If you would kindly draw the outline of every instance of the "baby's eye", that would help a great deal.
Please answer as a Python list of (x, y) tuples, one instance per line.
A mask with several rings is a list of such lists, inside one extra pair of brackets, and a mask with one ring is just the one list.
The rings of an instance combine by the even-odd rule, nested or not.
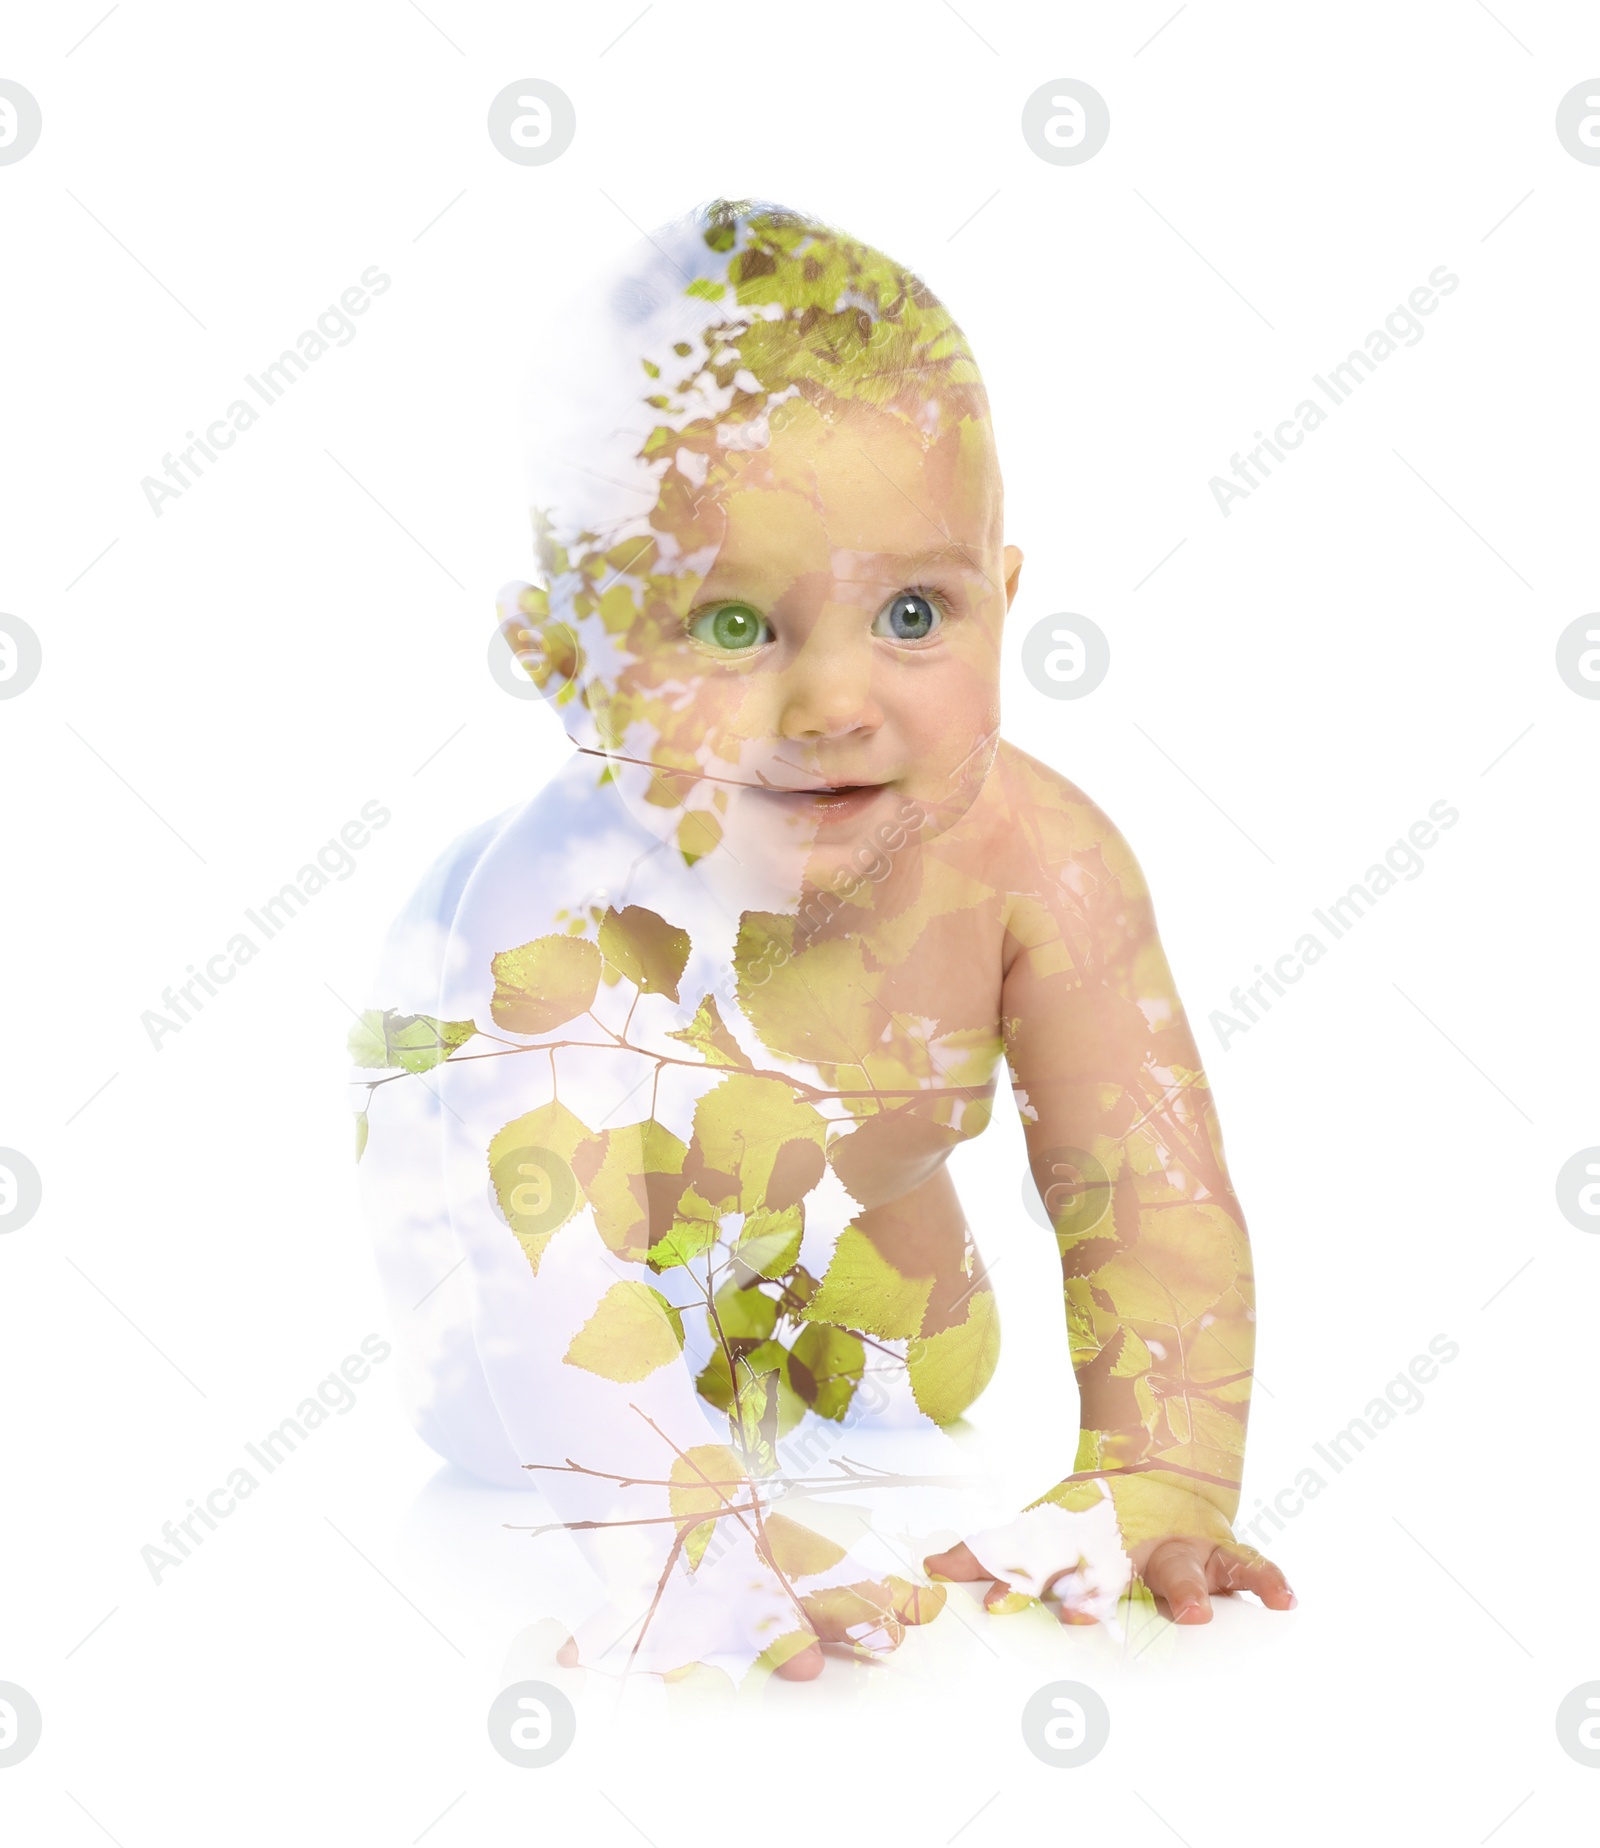
[(943, 620), (942, 612), (923, 594), (915, 592), (900, 592), (877, 615), (873, 625), (873, 635), (899, 641), (919, 641), (932, 633)]
[(747, 651), (771, 639), (771, 632), (765, 618), (748, 605), (731, 602), (719, 605), (696, 616), (688, 627), (690, 635), (704, 644), (728, 652)]

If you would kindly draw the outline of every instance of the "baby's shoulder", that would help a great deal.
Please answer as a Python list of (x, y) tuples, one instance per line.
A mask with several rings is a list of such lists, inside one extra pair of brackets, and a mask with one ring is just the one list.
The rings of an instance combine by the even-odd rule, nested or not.
[(1006, 868), (1011, 890), (1034, 890), (1041, 875), (1055, 883), (1069, 864), (1099, 865), (1129, 888), (1143, 891), (1143, 880), (1134, 855), (1119, 827), (1099, 805), (1067, 777), (1002, 739), (986, 784), (987, 832)]

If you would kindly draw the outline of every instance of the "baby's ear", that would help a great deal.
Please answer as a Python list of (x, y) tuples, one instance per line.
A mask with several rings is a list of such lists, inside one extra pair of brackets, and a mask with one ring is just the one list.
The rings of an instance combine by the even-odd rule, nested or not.
[(1005, 576), (1006, 604), (1008, 609), (1014, 600), (1018, 587), (1023, 560), (1023, 556), (1019, 548), (1013, 545), (1008, 545), (1004, 548), (1003, 561), (1003, 568)]
[(552, 701), (570, 697), (577, 686), (582, 664), (582, 654), (574, 631), (565, 623), (551, 618), (546, 590), (518, 580), (503, 586), (497, 597), (500, 632), (521, 671)]

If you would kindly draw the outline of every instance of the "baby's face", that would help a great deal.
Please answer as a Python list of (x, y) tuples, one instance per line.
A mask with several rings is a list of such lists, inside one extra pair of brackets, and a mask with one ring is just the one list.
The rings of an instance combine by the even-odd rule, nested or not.
[(661, 736), (673, 765), (688, 755), (728, 798), (719, 804), (728, 843), (803, 850), (815, 875), (839, 865), (918, 805), (934, 833), (967, 808), (989, 767), (997, 729), (1001, 626), (1021, 565), (1021, 552), (1002, 543), (1002, 484), (989, 425), (968, 418), (930, 447), (907, 421), (853, 403), (826, 420), (804, 399), (774, 409), (769, 440), (718, 502), (720, 539), (679, 576), (673, 620), (636, 624), (618, 691), (672, 711)]

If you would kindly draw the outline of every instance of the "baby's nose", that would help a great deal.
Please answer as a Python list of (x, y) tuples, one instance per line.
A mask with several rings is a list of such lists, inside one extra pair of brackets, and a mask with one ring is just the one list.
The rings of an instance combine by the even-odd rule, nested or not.
[(874, 731), (884, 722), (873, 689), (873, 651), (870, 633), (861, 633), (860, 611), (842, 606), (826, 605), (807, 638), (779, 677), (781, 707), (778, 734), (794, 740), (832, 737), (854, 731)]

